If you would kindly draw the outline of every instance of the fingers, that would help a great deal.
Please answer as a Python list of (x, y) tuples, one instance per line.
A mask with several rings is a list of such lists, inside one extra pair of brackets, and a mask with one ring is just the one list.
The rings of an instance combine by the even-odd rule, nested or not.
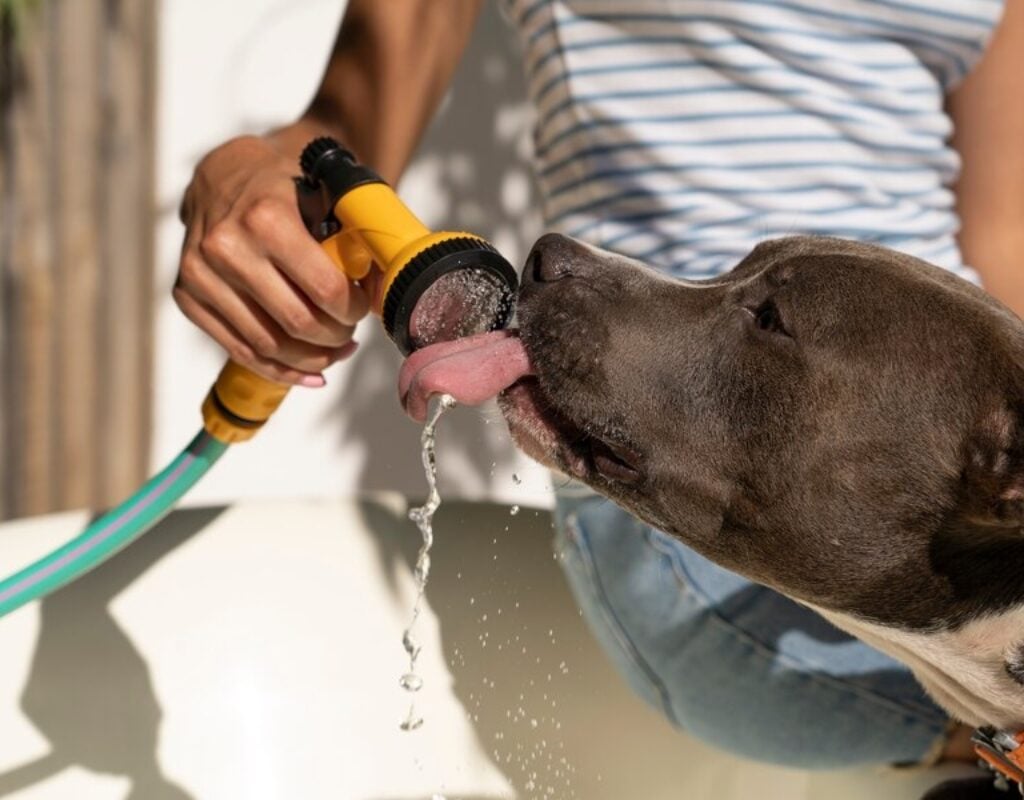
[(238, 231), (221, 222), (201, 239), (196, 249), (184, 258), (195, 259), (196, 264), (186, 264), (183, 258), (183, 269), (190, 266), (198, 275), (208, 271), (217, 275), (236, 292), (252, 299), (293, 340), (327, 347), (338, 347), (346, 343), (351, 337), (353, 325), (343, 323), (330, 316), (311, 302), (292, 281), (285, 276)]
[(224, 348), (231, 360), (250, 369), (265, 378), (282, 383), (318, 388), (324, 386), (326, 382), (322, 375), (314, 374), (305, 374), (281, 364), (267, 360), (255, 354), (246, 342), (221, 318), (217, 312), (204, 306), (187, 294), (181, 294), (179, 289), (175, 287), (174, 294), (179, 306), (187, 318), (199, 327)]
[(353, 327), (369, 308), (368, 291), (346, 278), (308, 233), (297, 210), (293, 178), (295, 161), (282, 155), (268, 141), (255, 137), (240, 137), (213, 150), (202, 159), (182, 200), (180, 213), (187, 230), (173, 296), (186, 315), (225, 348), (234, 360), (273, 380), (322, 386), (321, 370), (352, 352)]
[(351, 340), (352, 329), (347, 327), (343, 342), (328, 347), (312, 344), (290, 336), (262, 309), (253, 301), (237, 293), (205, 265), (198, 264), (183, 272), (174, 291), (175, 300), (186, 316), (215, 339), (235, 361), (272, 380), (309, 386), (321, 386), (324, 382), (321, 372), (334, 362), (350, 355), (356, 347)]
[(245, 217), (244, 224), (248, 231), (258, 238), (275, 267), (295, 284), (303, 295), (320, 311), (342, 324), (353, 325), (369, 312), (369, 296), (363, 289), (349, 279), (308, 233), (294, 204), (288, 205), (269, 202), (253, 207)]

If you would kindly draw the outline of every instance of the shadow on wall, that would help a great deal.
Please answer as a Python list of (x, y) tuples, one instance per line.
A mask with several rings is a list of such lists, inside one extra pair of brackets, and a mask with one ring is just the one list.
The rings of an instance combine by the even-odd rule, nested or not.
[[(423, 216), (430, 227), (469, 231), (490, 239), (517, 268), (540, 230), (527, 143), (528, 116), (519, 54), (511, 28), (500, 16), (495, 3), (486, 3), (453, 85), (449, 100), (431, 126), (403, 183), (429, 187), (429, 197), (402, 194)], [(396, 487), (417, 487), (423, 485), (422, 466), (409, 454), (418, 451), (419, 425), (396, 425), (395, 380), (402, 359), (379, 326), (365, 326), (360, 350), (355, 355), (338, 406), (343, 446), (357, 445), (366, 455), (357, 487), (362, 490), (392, 490)], [(440, 463), (445, 464), (440, 486), (458, 486), (460, 497), (482, 496), (495, 469), (511, 467), (514, 449), (493, 405), (478, 413), (463, 411), (447, 416), (438, 446)]]
[(40, 607), (40, 627), (28, 682), (21, 697), (22, 710), (51, 747), (49, 754), (0, 775), (0, 797), (8, 797), (73, 765), (106, 774), (123, 775), (131, 780), (131, 791), (125, 800), (192, 800), (191, 796), (163, 775), (156, 759), (161, 714), (146, 661), (110, 613), (110, 602), (164, 556), (199, 532), (222, 512), (222, 508), (177, 510), (149, 533), (145, 539), (77, 581), (43, 600)]

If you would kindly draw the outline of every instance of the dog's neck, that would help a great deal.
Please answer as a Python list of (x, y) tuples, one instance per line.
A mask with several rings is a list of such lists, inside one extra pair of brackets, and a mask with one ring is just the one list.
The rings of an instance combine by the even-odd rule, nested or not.
[(957, 629), (930, 632), (905, 630), (868, 621), (808, 604), (840, 628), (908, 665), (935, 701), (958, 719), (974, 726), (991, 725), (1008, 730), (1024, 730), (1024, 687), (1012, 673), (1012, 663), (1021, 664), (1024, 644), (1024, 604), (999, 613), (976, 618)]

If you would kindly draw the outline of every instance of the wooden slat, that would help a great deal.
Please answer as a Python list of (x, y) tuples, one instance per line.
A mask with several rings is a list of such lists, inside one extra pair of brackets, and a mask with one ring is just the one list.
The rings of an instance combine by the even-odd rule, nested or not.
[(56, 156), (49, 166), (56, 184), (52, 225), (56, 248), (53, 270), (56, 282), (54, 329), (56, 338), (54, 379), (56, 384), (54, 432), (58, 467), (52, 474), (57, 507), (66, 508), (93, 506), (99, 475), (95, 468), (97, 383), (97, 290), (99, 274), (100, 225), (102, 203), (100, 149), (101, 120), (106, 111), (101, 97), (100, 68), (105, 36), (103, 0), (76, 0), (72, 2), (51, 2), (52, 56), (58, 94), (51, 121)]
[(0, 57), (0, 256), (0, 430), (0, 518), (83, 506), (104, 507), (120, 500), (146, 477), (149, 428), (154, 199), (154, 118), (156, 4), (146, 0), (44, 0), (32, 7), (16, 52), (8, 47)]
[(11, 457), (4, 462), (15, 470), (10, 508), (15, 515), (41, 513), (54, 507), (52, 474), (55, 467), (53, 430), (54, 388), (53, 373), (54, 247), (49, 207), (52, 185), (47, 169), (52, 151), (50, 116), (55, 103), (53, 74), (50, 67), (51, 35), (48, 8), (43, 4), (34, 18), (26, 21), (17, 58), (16, 90), (9, 113), (14, 142), (15, 162), (13, 166), (14, 201), (10, 223), (12, 234), (10, 289), (13, 307), (8, 330), (12, 340), (12, 378), (18, 388), (11, 408), (7, 410), (12, 420), (9, 448)]
[(9, 221), (13, 213), (14, 190), (12, 169), (13, 159), (13, 137), (10, 122), (10, 111), (13, 95), (13, 56), (14, 34), (13, 25), (7, 16), (0, 14), (0, 520), (12, 515), (10, 500), (13, 495), (13, 482), (14, 468), (10, 462), (12, 421), (8, 412), (15, 389), (13, 384), (12, 343), (6, 322), (12, 313), (12, 299), (9, 287), (12, 252), (12, 231)]
[(154, 154), (155, 131), (156, 9), (151, 0), (108, 0), (107, 34), (103, 81), (110, 113), (105, 118), (103, 164), (105, 211), (103, 238), (102, 278), (104, 315), (99, 322), (100, 374), (105, 385), (115, 390), (105, 393), (97, 418), (99, 445), (97, 453), (107, 459), (96, 472), (103, 478), (96, 500), (104, 504), (114, 503), (136, 487), (147, 471), (150, 424), (154, 234), (155, 213)]

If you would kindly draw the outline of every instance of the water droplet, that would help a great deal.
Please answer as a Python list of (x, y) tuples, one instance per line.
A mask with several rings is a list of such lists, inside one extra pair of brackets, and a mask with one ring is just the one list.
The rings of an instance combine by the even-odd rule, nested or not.
[(513, 516), (518, 514), (520, 510), (520, 506), (518, 505), (512, 505), (509, 513)]
[(522, 484), (522, 480), (517, 474), (513, 473), (512, 476), (512, 480), (515, 485), (520, 485)]
[(411, 629), (407, 629), (403, 634), (402, 644), (406, 652), (413, 661), (417, 658), (421, 648), (419, 644), (412, 635)]
[(407, 691), (416, 692), (422, 688), (423, 683), (422, 678), (414, 673), (409, 672), (402, 675), (399, 682), (401, 687)]
[(423, 723), (423, 718), (411, 714), (408, 718), (403, 721), (400, 725), (401, 730), (408, 732), (414, 731), (420, 728)]

